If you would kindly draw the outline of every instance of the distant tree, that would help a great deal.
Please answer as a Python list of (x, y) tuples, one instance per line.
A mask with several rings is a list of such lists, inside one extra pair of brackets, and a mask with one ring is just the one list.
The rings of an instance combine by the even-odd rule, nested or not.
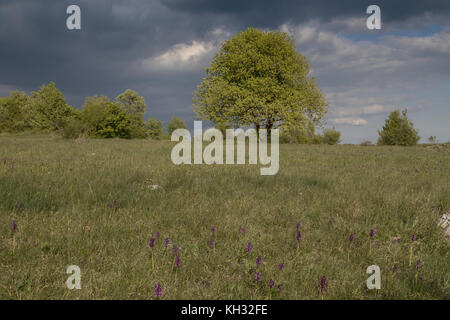
[(152, 139), (157, 140), (161, 140), (166, 138), (166, 137), (163, 131), (163, 122), (159, 120), (153, 118), (149, 118), (147, 124), (147, 136)]
[(339, 144), (340, 140), (341, 133), (333, 128), (334, 129), (324, 129), (322, 136), (322, 139), (323, 143), (331, 145)]
[(428, 142), (432, 144), (433, 144), (437, 143), (437, 139), (436, 136), (431, 136), (428, 138)]
[(32, 92), (30, 100), (30, 121), (33, 127), (34, 128), (54, 131), (62, 129), (65, 125), (67, 121), (73, 114), (74, 108), (68, 105), (62, 92), (58, 90), (53, 82), (51, 82), (47, 85), (42, 85), (38, 92)]
[(297, 125), (289, 126), (286, 125), (282, 127), (280, 138), (280, 143), (287, 143), (308, 144), (319, 144), (323, 142), (321, 136), (315, 133), (315, 124), (311, 121), (307, 121), (306, 126), (295, 126)]
[(132, 126), (130, 117), (125, 110), (120, 107), (116, 104), (111, 102), (106, 96), (94, 96), (87, 98), (83, 107), (80, 117), (86, 125), (88, 134), (98, 137), (107, 138), (121, 137), (119, 138), (132, 138)]
[(253, 126), (258, 130), (262, 128), (270, 129), (285, 125), (301, 129), (307, 126), (308, 120), (314, 123), (318, 123), (327, 111), (327, 104), (321, 92), (316, 85), (314, 78), (309, 75), (310, 70), (306, 58), (296, 51), (293, 38), (286, 33), (278, 31), (265, 31), (249, 28), (224, 42), (210, 65), (206, 70), (206, 76), (194, 94), (194, 109), (199, 118), (217, 123), (234, 127), (245, 126)]
[(86, 124), (89, 135), (95, 135), (100, 128), (100, 124), (105, 120), (107, 116), (107, 112), (106, 105), (111, 103), (108, 97), (99, 95), (94, 95), (96, 96), (86, 97), (80, 117), (82, 121)]
[(167, 130), (169, 137), (173, 134), (171, 133), (177, 129), (185, 128), (183, 129), (186, 129), (187, 128), (184, 121), (182, 119), (175, 117), (171, 119), (171, 120), (168, 124)]
[(144, 115), (146, 111), (147, 105), (146, 107), (145, 99), (136, 92), (132, 90), (128, 89), (116, 97), (115, 101), (118, 106), (125, 110), (129, 117), (131, 121), (131, 134), (133, 138), (144, 138), (146, 135), (146, 127), (144, 119)]
[(420, 138), (417, 131), (414, 129), (413, 124), (407, 117), (407, 108), (401, 112), (398, 110), (392, 112), (386, 120), (382, 130), (378, 130), (379, 138), (377, 144), (382, 145), (390, 145), (409, 146), (417, 144)]
[(127, 113), (135, 115), (143, 115), (146, 111), (146, 106), (145, 99), (141, 96), (139, 96), (137, 92), (133, 91), (134, 90), (127, 89), (126, 91), (117, 96), (115, 100)]
[(30, 100), (26, 93), (17, 91), (12, 91), (9, 97), (0, 97), (0, 131), (13, 132), (18, 132), (26, 130), (31, 128), (31, 125), (29, 117), (29, 106)]
[(104, 138), (113, 138), (115, 137), (131, 139), (135, 133), (132, 122), (126, 112), (115, 104), (111, 103), (106, 105), (107, 114), (108, 114), (104, 121), (100, 124), (100, 128), (97, 132), (98, 135)]
[(360, 146), (374, 146), (374, 145), (370, 140), (366, 140), (362, 142), (361, 141)]
[(61, 133), (64, 138), (73, 139), (89, 135), (89, 127), (87, 123), (82, 119), (82, 112), (79, 110), (75, 110), (74, 114), (69, 118)]

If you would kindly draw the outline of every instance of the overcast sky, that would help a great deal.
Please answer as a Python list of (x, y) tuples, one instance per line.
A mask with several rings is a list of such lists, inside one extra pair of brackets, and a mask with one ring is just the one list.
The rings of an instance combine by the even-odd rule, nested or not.
[[(342, 1), (294, 0), (265, 1), (261, 0), (227, 0), (221, 1), (199, 0), (98, 0), (94, 1), (80, 0), (0, 0), (0, 95), (8, 95), (11, 90), (33, 91), (52, 80), (65, 95), (69, 104), (81, 109), (86, 96), (104, 94), (112, 99), (129, 87), (144, 96), (148, 107), (146, 118), (153, 117), (166, 121), (175, 116), (183, 118), (191, 128), (195, 117), (192, 108), (192, 94), (204, 75), (207, 66), (223, 40), (249, 27), (288, 31), (295, 39), (297, 50), (308, 58), (312, 72), (330, 104), (326, 119), (328, 126), (341, 130), (344, 143), (358, 143), (368, 139), (376, 142), (377, 129), (381, 128), (389, 112), (395, 109), (408, 108), (408, 113), (424, 142), (432, 134), (441, 142), (450, 141), (450, 0), (404, 1), (395, 0), (383, 1), (346, 0)], [(66, 30), (66, 7), (75, 3), (81, 7), (81, 30)], [(368, 30), (366, 26), (366, 8), (375, 3), (381, 8), (382, 30)]]

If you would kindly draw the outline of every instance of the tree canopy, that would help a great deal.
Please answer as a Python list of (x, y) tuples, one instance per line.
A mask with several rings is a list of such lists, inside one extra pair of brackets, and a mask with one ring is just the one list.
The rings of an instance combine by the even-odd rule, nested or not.
[(55, 82), (51, 82), (47, 85), (43, 85), (37, 92), (31, 92), (30, 105), (30, 118), (33, 128), (55, 131), (62, 129), (65, 126), (67, 118), (73, 114), (73, 107), (67, 104), (64, 96), (62, 92), (56, 88)]
[(414, 129), (413, 124), (407, 117), (407, 108), (400, 113), (399, 109), (390, 113), (389, 117), (386, 119), (385, 124), (382, 129), (378, 131), (379, 136), (378, 143), (380, 145), (394, 145), (407, 146), (416, 145), (420, 138), (417, 131)]
[(286, 128), (291, 127), (304, 128), (308, 122), (318, 123), (327, 111), (327, 103), (317, 85), (314, 78), (309, 75), (310, 69), (306, 58), (296, 51), (293, 39), (286, 33), (278, 31), (262, 31), (257, 29), (249, 28), (224, 42), (210, 65), (206, 70), (206, 76), (198, 87), (193, 99), (195, 111), (200, 119), (212, 121), (220, 126), (253, 126), (257, 129), (262, 128), (270, 129), (282, 126)]
[(172, 132), (176, 130), (177, 129), (185, 129), (187, 128), (185, 122), (181, 119), (177, 117), (173, 117), (169, 123), (168, 124), (167, 131), (169, 136), (171, 136)]

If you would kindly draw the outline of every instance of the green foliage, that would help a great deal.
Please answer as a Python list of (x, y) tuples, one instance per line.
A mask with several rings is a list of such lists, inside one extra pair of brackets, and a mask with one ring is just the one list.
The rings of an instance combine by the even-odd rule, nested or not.
[(322, 139), (323, 143), (331, 145), (339, 144), (340, 140), (341, 133), (333, 128), (334, 129), (324, 129), (322, 136)]
[(315, 126), (312, 121), (308, 121), (306, 126), (302, 126), (294, 125), (290, 126), (286, 125), (282, 127), (280, 138), (280, 143), (285, 143), (306, 144), (318, 144), (322, 143), (320, 135), (315, 134)]
[(24, 92), (12, 91), (9, 97), (0, 97), (0, 132), (4, 131), (7, 132), (17, 132), (24, 131), (31, 128), (31, 124), (29, 120), (29, 107), (30, 99)]
[(112, 138), (116, 137), (123, 138), (132, 138), (132, 128), (131, 119), (124, 109), (113, 103), (105, 96), (93, 96), (86, 99), (80, 118), (86, 125), (87, 132), (92, 136), (104, 138)]
[(115, 103), (127, 113), (131, 122), (131, 138), (146, 138), (146, 125), (144, 121), (144, 116), (147, 107), (145, 101), (143, 97), (138, 95), (135, 91), (128, 89), (126, 91), (116, 97)]
[(55, 131), (63, 129), (68, 119), (73, 115), (74, 109), (66, 103), (64, 95), (56, 88), (55, 83), (51, 82), (47, 85), (43, 85), (38, 92), (32, 92), (30, 100), (30, 120), (33, 128), (44, 130)]
[(146, 111), (146, 105), (145, 101), (143, 97), (138, 95), (135, 91), (128, 89), (126, 91), (116, 97), (116, 103), (122, 108), (129, 114), (138, 115), (143, 115)]
[(307, 125), (308, 120), (314, 123), (319, 122), (327, 110), (327, 103), (315, 83), (315, 79), (309, 76), (309, 66), (305, 57), (296, 51), (293, 39), (286, 33), (278, 31), (265, 31), (249, 28), (224, 42), (210, 65), (206, 70), (206, 76), (194, 94), (194, 109), (199, 118), (217, 123), (233, 126), (248, 126), (253, 125), (256, 129), (263, 128), (271, 129), (284, 125), (291, 127), (295, 126), (300, 130)]
[[(82, 136), (92, 136), (102, 138), (120, 137), (125, 138), (146, 138), (148, 133), (155, 139), (163, 139), (167, 137), (162, 131), (162, 123), (154, 119), (147, 125), (143, 119), (146, 108), (145, 100), (134, 91), (129, 89), (117, 96), (113, 103), (106, 96), (87, 97), (82, 111), (73, 108), (67, 104), (63, 94), (56, 88), (55, 83), (51, 82), (47, 85), (43, 85), (38, 91), (28, 96), (24, 92), (12, 91), (9, 97), (0, 97), (0, 132), (19, 132), (34, 128), (40, 131), (59, 131), (64, 138), (76, 138)], [(174, 125), (179, 126), (179, 118)]]
[(159, 120), (153, 118), (149, 118), (147, 124), (147, 136), (152, 139), (157, 140), (162, 140), (167, 138), (166, 134), (163, 131), (163, 122)]
[(167, 130), (169, 137), (173, 134), (171, 133), (177, 129), (185, 128), (183, 129), (186, 129), (187, 128), (185, 123), (182, 119), (175, 117), (174, 116), (168, 124)]
[(417, 131), (414, 129), (413, 124), (407, 117), (407, 109), (404, 109), (400, 115), (400, 110), (393, 111), (386, 120), (382, 130), (378, 130), (379, 138), (377, 144), (380, 145), (392, 145), (407, 146), (416, 145), (420, 138)]
[(88, 136), (89, 128), (87, 123), (82, 119), (82, 115), (80, 111), (76, 110), (73, 116), (68, 119), (66, 124), (61, 133), (64, 138), (71, 139), (75, 139), (81, 137)]

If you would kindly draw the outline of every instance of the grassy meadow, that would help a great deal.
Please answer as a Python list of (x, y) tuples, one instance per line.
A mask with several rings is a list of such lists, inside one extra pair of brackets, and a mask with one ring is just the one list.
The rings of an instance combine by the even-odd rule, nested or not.
[[(155, 299), (154, 291), (156, 283), (162, 286), (161, 299), (450, 299), (450, 246), (437, 225), (440, 217), (450, 210), (450, 148), (443, 146), (394, 147), (382, 146), (367, 147), (347, 145), (280, 145), (280, 169), (276, 176), (261, 176), (258, 165), (174, 165), (169, 158), (173, 144), (169, 141), (88, 139), (77, 141), (42, 135), (0, 135), (0, 299)], [(66, 269), (71, 264), (81, 268), (81, 290), (68, 290)], [(377, 264), (381, 270), (381, 290), (368, 290), (366, 268)], [(174, 265), (173, 245), (178, 246), (179, 267)], [(326, 288), (320, 290), (318, 284), (322, 276), (326, 276)], [(298, 221), (301, 233), (300, 245), (296, 238)], [(153, 249), (149, 245), (150, 236), (156, 239)], [(12, 221), (17, 222), (17, 230), (11, 231)], [(250, 241), (251, 252), (244, 250)], [(270, 278), (274, 283), (273, 288), (268, 287)], [(164, 241), (167, 237), (171, 241), (166, 247)], [(255, 264), (259, 255), (262, 264)]]

